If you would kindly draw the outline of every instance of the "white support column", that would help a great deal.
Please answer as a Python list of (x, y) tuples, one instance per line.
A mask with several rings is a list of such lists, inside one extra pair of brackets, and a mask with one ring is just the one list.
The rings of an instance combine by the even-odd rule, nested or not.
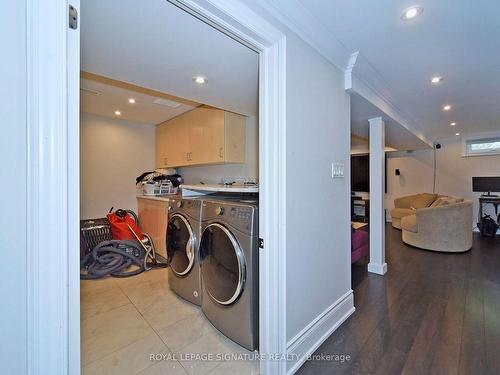
[(370, 166), (369, 170), (370, 178), (370, 213), (369, 217), (370, 233), (370, 262), (368, 265), (368, 271), (377, 274), (384, 275), (387, 271), (387, 264), (385, 261), (385, 213), (384, 209), (385, 179), (385, 121), (380, 117), (369, 119), (369, 140), (370, 154), (369, 158)]

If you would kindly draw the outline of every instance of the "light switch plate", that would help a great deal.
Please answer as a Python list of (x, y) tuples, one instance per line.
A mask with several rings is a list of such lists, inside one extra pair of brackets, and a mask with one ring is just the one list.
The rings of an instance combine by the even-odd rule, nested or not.
[(335, 163), (332, 163), (332, 178), (344, 178), (344, 163), (337, 162), (333, 162)]

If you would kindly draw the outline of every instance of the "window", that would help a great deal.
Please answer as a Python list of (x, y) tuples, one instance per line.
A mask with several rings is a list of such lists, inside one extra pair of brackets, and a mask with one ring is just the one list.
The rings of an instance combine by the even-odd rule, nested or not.
[(465, 141), (465, 156), (484, 155), (491, 155), (500, 154), (500, 136), (498, 137), (487, 138), (477, 139), (470, 139)]

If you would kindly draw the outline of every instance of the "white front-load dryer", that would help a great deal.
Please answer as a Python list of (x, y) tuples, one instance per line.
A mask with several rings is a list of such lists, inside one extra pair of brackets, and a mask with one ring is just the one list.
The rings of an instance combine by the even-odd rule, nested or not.
[(184, 299), (197, 305), (201, 305), (201, 285), (199, 263), (199, 247), (200, 229), (201, 207), (202, 201), (195, 199), (171, 198), (169, 204), (167, 235), (167, 253), (169, 261), (169, 265), (168, 279), (171, 290)]

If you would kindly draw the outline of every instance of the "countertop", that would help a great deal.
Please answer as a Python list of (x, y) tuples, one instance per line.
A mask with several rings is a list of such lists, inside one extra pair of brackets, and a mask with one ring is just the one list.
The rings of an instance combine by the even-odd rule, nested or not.
[(144, 199), (160, 201), (168, 202), (170, 200), (168, 199), (177, 198), (181, 196), (177, 194), (173, 195), (155, 195), (157, 196), (151, 195), (138, 195), (137, 198), (140, 199)]
[(258, 193), (259, 189), (258, 185), (232, 185), (210, 184), (203, 184), (194, 185), (184, 184), (180, 185), (183, 196), (188, 196), (212, 193)]

